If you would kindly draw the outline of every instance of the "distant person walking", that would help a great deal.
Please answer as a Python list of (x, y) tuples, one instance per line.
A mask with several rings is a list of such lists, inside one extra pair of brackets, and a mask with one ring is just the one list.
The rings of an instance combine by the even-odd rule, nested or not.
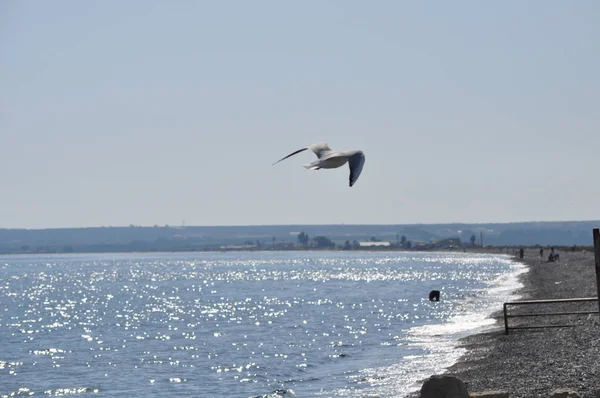
[(543, 258), (544, 254), (543, 255), (544, 251), (543, 248), (540, 248), (540, 257)]
[(524, 251), (523, 248), (520, 248), (519, 253), (520, 259), (523, 259), (524, 255)]

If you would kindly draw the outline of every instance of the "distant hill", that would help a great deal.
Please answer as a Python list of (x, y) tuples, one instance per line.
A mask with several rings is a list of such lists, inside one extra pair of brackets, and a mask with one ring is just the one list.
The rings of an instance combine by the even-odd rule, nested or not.
[(459, 238), (462, 243), (469, 244), (473, 235), (478, 246), (482, 236), (484, 246), (507, 246), (524, 245), (587, 246), (592, 245), (592, 229), (600, 226), (600, 221), (562, 221), (558, 222), (536, 222), (469, 224), (343, 225), (276, 225), (254, 226), (196, 226), (176, 227), (166, 226), (144, 227), (139, 226), (47, 229), (0, 229), (0, 253), (41, 252), (137, 251), (156, 250), (210, 250), (229, 245), (241, 245), (245, 247), (268, 248), (277, 245), (288, 247), (297, 242), (297, 235), (302, 232), (310, 237), (323, 236), (341, 246), (346, 242), (373, 240), (388, 241), (395, 245), (403, 236), (414, 244), (434, 242), (449, 238)]

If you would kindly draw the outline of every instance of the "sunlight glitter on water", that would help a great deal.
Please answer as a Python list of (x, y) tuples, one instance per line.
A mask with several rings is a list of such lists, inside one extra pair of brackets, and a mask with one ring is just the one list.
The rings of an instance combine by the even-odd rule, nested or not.
[[(420, 376), (419, 370), (431, 365), (451, 362), (460, 351), (455, 349), (455, 337), (490, 322), (481, 310), (493, 294), (503, 295), (511, 290), (493, 287), (515, 282), (509, 279), (499, 282), (514, 264), (507, 258), (480, 255), (337, 253), (297, 253), (95, 255), (53, 258), (23, 257), (8, 260), (0, 270), (0, 299), (7, 305), (0, 315), (0, 337), (8, 346), (0, 356), (0, 379), (0, 394), (11, 394), (24, 387), (37, 394), (49, 391), (61, 394), (84, 390), (67, 385), (95, 385), (109, 396), (123, 390), (130, 396), (174, 394), (181, 396), (262, 396), (278, 389), (297, 391), (305, 396), (318, 394), (352, 396), (353, 391), (394, 391), (396, 378), (406, 382)], [(429, 289), (441, 288), (444, 300), (434, 304), (425, 299)], [(42, 372), (48, 376), (34, 377)]]

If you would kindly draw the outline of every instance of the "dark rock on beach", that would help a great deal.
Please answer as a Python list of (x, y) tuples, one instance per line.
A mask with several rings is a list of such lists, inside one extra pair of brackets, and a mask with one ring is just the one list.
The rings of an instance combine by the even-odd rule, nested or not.
[(420, 391), (420, 398), (469, 398), (469, 395), (465, 385), (461, 380), (448, 375), (431, 376), (423, 385)]

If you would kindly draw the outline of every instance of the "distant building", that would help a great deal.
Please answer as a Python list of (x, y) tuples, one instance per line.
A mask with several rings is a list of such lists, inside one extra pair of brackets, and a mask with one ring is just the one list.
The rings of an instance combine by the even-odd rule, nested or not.
[(386, 241), (374, 241), (376, 242), (370, 241), (366, 241), (364, 242), (359, 242), (359, 246), (362, 247), (386, 247), (391, 246), (391, 243)]

